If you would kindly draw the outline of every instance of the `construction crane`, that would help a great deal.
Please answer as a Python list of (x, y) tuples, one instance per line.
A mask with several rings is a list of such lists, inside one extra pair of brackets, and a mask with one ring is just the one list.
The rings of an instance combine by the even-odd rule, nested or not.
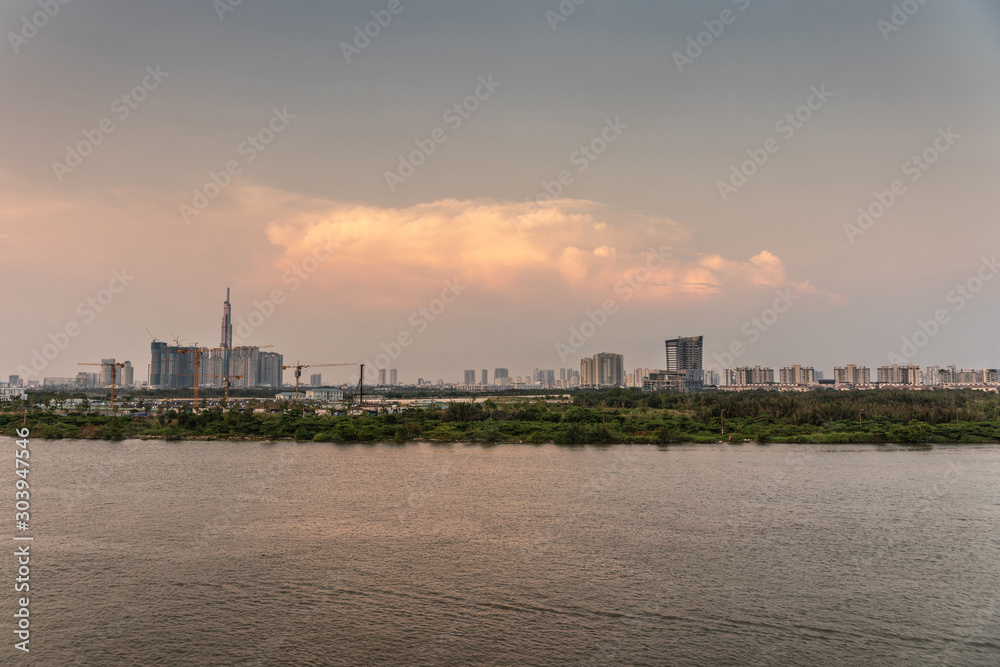
[(362, 414), (364, 413), (364, 396), (363, 391), (364, 369), (364, 364), (360, 364), (360, 373), (358, 386), (359, 400), (359, 409)]
[(178, 353), (183, 354), (190, 353), (194, 353), (194, 373), (193, 377), (194, 393), (194, 400), (193, 409), (197, 407), (199, 383), (199, 374), (201, 357), (204, 352), (204, 350), (200, 348), (195, 348), (184, 348), (178, 349)]
[(352, 366), (357, 365), (356, 361), (349, 363), (317, 364), (303, 364), (299, 363), (294, 365), (282, 366), (282, 370), (293, 368), (295, 369), (295, 385), (296, 391), (295, 400), (299, 401), (299, 387), (302, 368), (319, 367)]
[(111, 367), (111, 390), (110, 407), (113, 412), (114, 409), (114, 392), (116, 383), (117, 369), (119, 367), (125, 368), (125, 363), (102, 362), (100, 363), (80, 362), (80, 365), (87, 365), (107, 367)]
[(229, 391), (231, 387), (231, 379), (242, 379), (243, 375), (213, 375), (211, 376), (207, 376), (207, 378), (224, 379), (224, 399), (228, 405), (228, 399)]

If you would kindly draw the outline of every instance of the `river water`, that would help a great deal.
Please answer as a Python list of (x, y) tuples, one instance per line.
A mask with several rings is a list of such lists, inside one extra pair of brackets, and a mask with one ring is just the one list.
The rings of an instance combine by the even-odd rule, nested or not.
[[(949, 447), (743, 445), (648, 447), (464, 446), (128, 441), (31, 441), (31, 664), (84, 665), (987, 665), (1000, 665), (1000, 447), (970, 445)], [(2, 585), (6, 647), (0, 647), (0, 664), (13, 664), (13, 585)], [(12, 472), (14, 441), (4, 438), (0, 460)], [(17, 564), (9, 554), (0, 564), (6, 582), (12, 582)], [(13, 474), (4, 493), (14, 514)]]

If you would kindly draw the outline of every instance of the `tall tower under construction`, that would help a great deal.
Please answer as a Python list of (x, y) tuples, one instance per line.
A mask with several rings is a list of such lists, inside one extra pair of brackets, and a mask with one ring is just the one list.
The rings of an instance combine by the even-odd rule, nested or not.
[(227, 296), (224, 304), (221, 328), (221, 342), (220, 346), (223, 352), (223, 375), (230, 375), (230, 361), (232, 346), (232, 324), (231, 317), (230, 288), (227, 286)]

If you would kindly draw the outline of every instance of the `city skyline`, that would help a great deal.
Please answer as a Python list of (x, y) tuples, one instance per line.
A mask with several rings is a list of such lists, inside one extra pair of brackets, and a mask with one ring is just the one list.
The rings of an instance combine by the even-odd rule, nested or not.
[[(292, 359), (360, 363), (386, 353), (403, 378), (460, 376), (465, 367), (562, 368), (606, 350), (623, 354), (629, 367), (659, 368), (663, 337), (691, 330), (705, 335), (705, 364), (782, 366), (794, 359), (828, 370), (839, 364), (908, 362), (988, 368), (1000, 361), (994, 314), (1000, 301), (994, 156), (1000, 149), (994, 121), (1000, 108), (1000, 9), (985, 0), (925, 5), (896, 27), (891, 8), (853, 0), (824, 7), (748, 2), (623, 8), (587, 4), (556, 20), (541, 6), (443, 2), (410, 4), (364, 49), (353, 44), (356, 30), (372, 20), (371, 8), (305, 2), (293, 13), (248, 0), (221, 14), (208, 3), (181, 1), (167, 8), (142, 0), (132, 12), (104, 4), (79, 11), (68, 5), (28, 38), (9, 39), (0, 70), (19, 104), (5, 107), (5, 153), (0, 158), (0, 255), (18, 287), (4, 291), (5, 330), (0, 365), (10, 375), (51, 344), (58, 350), (37, 376), (75, 376), (78, 362), (130, 358), (141, 377), (148, 335), (210, 341), (218, 334), (218, 290), (232, 286), (233, 345), (275, 345)], [(39, 7), (19, 1), (5, 5), (0, 14), (16, 36)], [(115, 41), (115, 59), (96, 57), (89, 40), (105, 31), (132, 37)]]

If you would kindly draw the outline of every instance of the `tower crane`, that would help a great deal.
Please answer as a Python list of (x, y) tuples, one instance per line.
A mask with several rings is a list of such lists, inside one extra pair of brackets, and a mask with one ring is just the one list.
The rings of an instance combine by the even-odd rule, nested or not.
[(340, 363), (318, 364), (304, 364), (298, 363), (294, 365), (282, 366), (283, 370), (291, 368), (295, 368), (295, 381), (296, 393), (295, 400), (299, 401), (299, 388), (302, 368), (319, 367), (352, 366), (357, 365), (356, 361), (350, 363)]
[(197, 406), (198, 393), (200, 377), (199, 376), (201, 357), (204, 352), (202, 348), (191, 347), (178, 349), (178, 353), (182, 354), (191, 353), (194, 355), (194, 372), (193, 377), (194, 403), (192, 407), (193, 411)]
[(231, 379), (242, 379), (243, 375), (213, 375), (205, 377), (209, 378), (220, 379), (224, 379), (224, 399), (228, 405), (228, 399), (229, 391), (231, 387)]
[(116, 382), (117, 368), (120, 367), (124, 368), (126, 363), (100, 362), (102, 363), (80, 362), (80, 365), (87, 365), (107, 367), (111, 367), (111, 392), (110, 407), (113, 412), (114, 408), (114, 393)]

